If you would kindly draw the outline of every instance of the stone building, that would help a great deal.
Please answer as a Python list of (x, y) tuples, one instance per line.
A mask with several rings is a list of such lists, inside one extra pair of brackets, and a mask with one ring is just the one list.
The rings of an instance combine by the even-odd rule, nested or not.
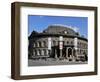
[[(71, 28), (69, 26), (59, 25), (55, 24), (57, 25), (52, 25), (48, 26), (48, 28), (44, 30), (42, 31), (44, 32), (39, 33), (35, 31), (34, 30), (28, 38), (29, 42), (28, 51), (28, 57), (35, 60), (40, 59), (45, 59), (49, 58), (62, 59), (70, 60), (83, 61), (87, 61), (88, 57), (88, 42), (87, 38), (86, 38), (82, 36), (77, 32), (75, 31)], [(60, 39), (60, 38), (62, 38), (61, 42)], [(50, 38), (50, 42), (49, 40)]]

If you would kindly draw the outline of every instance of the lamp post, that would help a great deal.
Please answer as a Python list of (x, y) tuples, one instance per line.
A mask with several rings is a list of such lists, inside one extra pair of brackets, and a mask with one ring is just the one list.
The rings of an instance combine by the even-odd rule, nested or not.
[(60, 54), (60, 58), (62, 58), (62, 54), (63, 44), (63, 36), (60, 36), (59, 39), (59, 44)]

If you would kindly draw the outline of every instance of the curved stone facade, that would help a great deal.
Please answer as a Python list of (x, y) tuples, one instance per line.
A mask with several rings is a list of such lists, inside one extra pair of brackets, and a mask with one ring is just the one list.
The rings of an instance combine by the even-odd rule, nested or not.
[[(72, 29), (66, 26), (56, 25), (50, 25), (52, 26), (48, 26), (47, 30), (46, 28), (42, 33), (40, 33), (33, 31), (29, 37), (28, 40), (29, 38), (29, 49), (28, 47), (29, 51), (28, 49), (29, 53), (29, 58), (38, 59), (54, 58), (58, 59), (62, 58), (63, 59), (70, 60), (83, 61), (87, 61), (88, 53), (88, 40), (85, 38), (80, 36), (78, 32), (76, 32)], [(61, 42), (61, 45), (60, 42), (60, 37), (64, 38), (63, 39)], [(50, 40), (51, 44), (49, 43), (48, 38), (52, 39), (51, 40), (51, 42)], [(51, 49), (47, 48), (49, 47), (50, 44)], [(60, 50), (60, 45), (63, 48), (61, 49)]]

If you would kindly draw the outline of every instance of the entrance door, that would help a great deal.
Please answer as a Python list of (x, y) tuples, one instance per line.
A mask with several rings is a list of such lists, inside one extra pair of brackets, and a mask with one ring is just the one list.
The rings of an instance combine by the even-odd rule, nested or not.
[(52, 49), (51, 57), (54, 58), (55, 58), (55, 55), (58, 59), (60, 55), (60, 52), (58, 46), (53, 46)]
[(68, 57), (71, 57), (73, 53), (72, 52), (72, 48), (68, 48)]

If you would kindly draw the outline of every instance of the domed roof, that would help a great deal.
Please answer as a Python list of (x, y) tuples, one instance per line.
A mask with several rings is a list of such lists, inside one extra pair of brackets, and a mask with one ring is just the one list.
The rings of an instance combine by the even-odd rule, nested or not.
[(55, 34), (61, 34), (59, 33), (63, 34), (74, 35), (76, 35), (76, 32), (71, 28), (69, 26), (63, 25), (54, 24), (54, 25), (47, 26), (49, 27), (42, 32), (44, 33), (48, 33), (52, 34), (50, 33)]

